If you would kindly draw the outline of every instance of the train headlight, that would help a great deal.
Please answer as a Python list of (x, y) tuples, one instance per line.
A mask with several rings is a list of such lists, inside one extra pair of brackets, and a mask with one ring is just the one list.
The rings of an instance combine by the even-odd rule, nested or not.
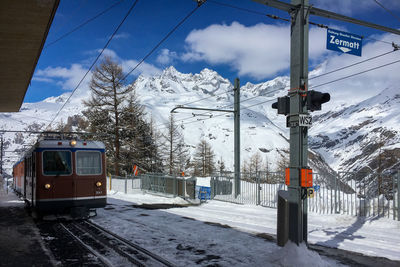
[(78, 143), (77, 142), (76, 140), (72, 140), (71, 142), (70, 140), (70, 145), (73, 146), (74, 146)]
[(103, 184), (102, 183), (98, 181), (96, 184), (97, 187), (99, 187)]
[(50, 189), (51, 187), (51, 185), (50, 184), (46, 184), (44, 185), (45, 189)]

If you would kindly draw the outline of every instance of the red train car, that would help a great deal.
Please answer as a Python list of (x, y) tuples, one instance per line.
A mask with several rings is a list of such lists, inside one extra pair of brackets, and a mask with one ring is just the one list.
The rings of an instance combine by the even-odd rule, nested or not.
[(102, 142), (96, 141), (54, 140), (40, 140), (25, 155), (23, 159), (14, 165), (13, 173), (15, 190), (22, 195), (26, 203), (35, 211), (41, 214), (63, 214), (68, 213), (75, 217), (87, 217), (92, 209), (106, 206), (106, 192), (105, 147)]

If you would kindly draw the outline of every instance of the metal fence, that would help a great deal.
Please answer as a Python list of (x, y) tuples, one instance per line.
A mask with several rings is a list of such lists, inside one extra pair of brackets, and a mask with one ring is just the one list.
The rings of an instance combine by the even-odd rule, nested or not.
[(125, 177), (119, 176), (115, 176), (113, 175), (108, 177), (108, 189), (111, 190), (118, 192), (122, 192), (126, 194), (131, 194), (136, 193), (141, 191), (141, 180), (140, 176), (123, 176)]
[[(312, 197), (308, 199), (308, 208), (309, 212), (325, 214), (345, 214), (357, 216), (375, 216), (386, 217), (400, 220), (400, 173), (397, 171), (384, 174), (380, 173), (340, 172), (336, 175), (321, 175), (317, 173), (313, 173), (314, 188), (316, 189)], [(284, 183), (284, 174), (275, 172), (259, 172), (257, 173), (241, 173), (240, 193), (236, 198), (234, 195), (234, 180), (233, 173), (221, 173), (213, 176), (211, 179), (212, 198), (217, 200), (226, 201), (234, 203), (258, 205), (275, 208), (277, 207), (277, 191), (288, 189)]]
[(128, 194), (132, 194), (144, 191), (169, 197), (174, 197), (178, 196), (184, 198), (188, 198), (195, 199), (195, 179), (169, 175), (154, 173), (150, 173), (148, 174), (144, 174), (137, 176), (127, 176), (123, 177), (117, 176), (113, 176), (109, 177), (109, 189), (114, 191), (121, 192)]
[[(308, 199), (308, 211), (323, 214), (346, 214), (356, 216), (375, 216), (386, 217), (400, 220), (400, 171), (393, 171), (386, 173), (340, 172), (336, 174), (323, 175), (313, 172), (313, 180), (315, 191), (312, 197)], [(221, 173), (212, 176), (210, 182), (212, 199), (234, 203), (258, 205), (275, 208), (277, 207), (277, 191), (282, 190), (287, 190), (284, 180), (284, 174), (277, 172), (259, 172), (255, 173), (241, 173), (240, 194), (235, 198), (234, 191), (234, 173)], [(131, 194), (143, 191), (173, 197), (178, 196), (192, 199), (196, 198), (196, 178), (187, 178), (162, 174), (149, 173), (137, 176), (116, 177), (112, 176), (109, 182), (109, 188), (115, 191)]]

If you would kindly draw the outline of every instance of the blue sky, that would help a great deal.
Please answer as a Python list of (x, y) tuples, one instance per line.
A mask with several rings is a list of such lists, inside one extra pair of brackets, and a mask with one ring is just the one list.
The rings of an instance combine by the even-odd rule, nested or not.
[[(289, 18), (287, 13), (247, 0), (210, 0), (201, 7), (149, 57), (142, 66), (127, 79), (132, 82), (139, 74), (154, 75), (171, 65), (182, 73), (198, 73), (204, 68), (211, 68), (230, 80), (240, 76), (242, 85), (247, 82), (258, 83), (289, 73), (289, 23), (278, 20), (274, 20), (256, 13), (273, 14), (285, 18)], [(103, 0), (61, 0), (30, 86), (23, 102), (35, 102), (73, 90), (124, 16), (134, 1), (124, 0), (101, 16), (57, 42), (46, 47), (50, 43), (92, 17), (119, 1)], [(183, 18), (196, 7), (196, 2), (191, 0), (139, 0), (137, 4), (108, 47), (105, 54), (111, 55), (122, 64), (125, 71), (129, 71)], [(326, 50), (326, 29), (310, 27), (310, 70), (321, 64), (327, 71), (359, 61), (391, 50), (391, 41), (400, 44), (400, 37), (360, 26), (312, 16), (311, 21), (349, 32), (368, 37), (363, 42), (363, 54), (361, 58)], [(309, 0), (314, 6), (349, 16), (394, 28), (400, 28), (400, 0), (379, 0), (383, 5), (391, 10), (397, 17), (391, 15), (373, 0)], [(360, 79), (347, 81), (362, 90), (372, 82), (382, 90), (389, 83), (400, 82), (398, 72), (400, 64), (395, 64)], [(400, 58), (398, 52), (370, 63), (365, 68), (375, 67)], [(227, 7), (217, 3), (229, 4), (256, 12), (254, 13)], [(341, 77), (363, 69), (357, 68), (336, 76)], [(325, 81), (333, 80), (335, 76), (325, 78)], [(345, 82), (337, 86), (346, 87)]]

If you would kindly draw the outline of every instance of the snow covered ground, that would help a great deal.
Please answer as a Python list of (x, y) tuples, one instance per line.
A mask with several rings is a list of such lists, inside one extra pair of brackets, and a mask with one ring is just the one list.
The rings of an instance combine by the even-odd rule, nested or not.
[[(178, 198), (168, 198), (144, 194), (139, 191), (135, 194), (126, 194), (109, 191), (108, 206), (104, 209), (98, 209), (98, 215), (93, 221), (159, 254), (180, 266), (188, 266), (196, 264), (203, 266), (217, 264), (223, 266), (344, 266), (332, 259), (319, 255), (303, 246), (299, 247), (289, 244), (284, 248), (277, 247), (275, 243), (259, 237), (276, 234), (276, 209), (267, 208), (253, 205), (241, 205), (218, 201), (209, 201), (200, 205), (181, 208), (157, 209), (142, 209), (137, 207), (142, 204), (188, 204), (185, 200)], [(383, 257), (393, 260), (400, 260), (400, 222), (384, 218), (369, 218), (365, 219), (344, 215), (322, 215), (310, 213), (309, 218), (309, 243), (315, 244), (357, 252), (366, 255), (378, 257)]]

